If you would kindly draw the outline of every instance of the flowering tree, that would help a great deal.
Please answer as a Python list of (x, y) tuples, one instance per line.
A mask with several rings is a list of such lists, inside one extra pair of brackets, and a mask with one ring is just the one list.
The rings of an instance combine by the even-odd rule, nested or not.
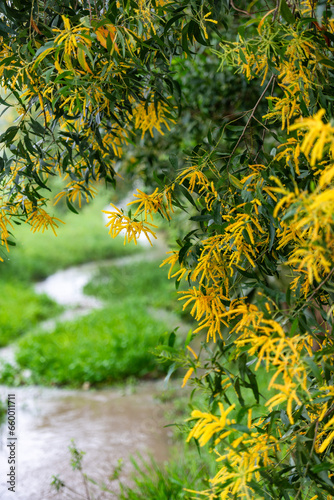
[(176, 209), (186, 211), (192, 227), (163, 263), (170, 266), (169, 277), (189, 282), (189, 290), (180, 292), (180, 298), (198, 323), (194, 334), (205, 336), (200, 354), (188, 344), (184, 352), (158, 347), (160, 357), (173, 357), (176, 363), (187, 367), (184, 385), (190, 380), (209, 396), (206, 412), (196, 408), (191, 415), (189, 439), (197, 439), (200, 446), (210, 445), (217, 458), (217, 472), (208, 491), (190, 493), (195, 497), (230, 499), (244, 498), (326, 500), (334, 498), (333, 468), (334, 416), (333, 320), (334, 274), (334, 168), (333, 79), (334, 15), (332, 2), (324, 0), (290, 0), (241, 2), (204, 0), (35, 1), (13, 0), (1, 4), (0, 30), (1, 44), (0, 77), (6, 93), (0, 104), (17, 108), (19, 120), (0, 137), (4, 152), (1, 161), (1, 207), (0, 222), (2, 245), (7, 246), (13, 221), (24, 219), (36, 230), (56, 227), (58, 221), (44, 210), (49, 180), (55, 175), (66, 178), (69, 184), (56, 197), (65, 197), (70, 210), (76, 198), (94, 196), (95, 181), (115, 183), (118, 164), (129, 145), (149, 135), (156, 137), (182, 117), (182, 89), (173, 69), (182, 63), (191, 67), (203, 61), (203, 55), (216, 60), (217, 71), (233, 76), (240, 87), (230, 94), (237, 102), (241, 91), (248, 110), (232, 103), (228, 115), (214, 120), (205, 140), (191, 150), (180, 169), (174, 156), (169, 166), (157, 175), (147, 167), (146, 177), (156, 184), (150, 192), (137, 191), (128, 214), (116, 208), (110, 215), (109, 227), (112, 237), (125, 228), (129, 241), (143, 232), (151, 242), (154, 237), (153, 214), (172, 220)]

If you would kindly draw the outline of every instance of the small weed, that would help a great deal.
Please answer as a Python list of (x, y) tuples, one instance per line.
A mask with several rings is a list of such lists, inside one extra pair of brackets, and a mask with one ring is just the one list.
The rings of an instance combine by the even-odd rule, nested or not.
[[(84, 493), (78, 491), (65, 482), (57, 475), (53, 475), (51, 485), (58, 492), (63, 491), (67, 498), (79, 498), (87, 500), (111, 498), (115, 498), (114, 492), (104, 483), (100, 484), (84, 472), (83, 465), (83, 459), (85, 452), (78, 449), (73, 439), (71, 443), (69, 447), (70, 457), (70, 462), (72, 469), (80, 474), (83, 487)], [(123, 465), (121, 459), (119, 459), (117, 464), (114, 468), (109, 478), (108, 478), (111, 483), (119, 479), (119, 476), (122, 470)], [(97, 491), (100, 493), (96, 498)], [(104, 494), (108, 493), (107, 498)]]
[(131, 477), (132, 485), (123, 483), (119, 478), (123, 468), (123, 463), (120, 459), (108, 478), (108, 483), (99, 483), (84, 472), (82, 461), (85, 453), (77, 449), (76, 444), (72, 441), (69, 447), (71, 458), (71, 463), (73, 470), (77, 470), (81, 476), (84, 492), (79, 492), (66, 483), (55, 474), (52, 478), (52, 485), (56, 491), (63, 491), (72, 498), (82, 498), (86, 500), (99, 499), (138, 500), (190, 500), (195, 497), (190, 490), (202, 491), (209, 487), (209, 477), (215, 470), (215, 457), (206, 453), (201, 456), (194, 450), (187, 449), (182, 454), (163, 465), (159, 464), (152, 458), (146, 460), (140, 455), (130, 460), (135, 470)]

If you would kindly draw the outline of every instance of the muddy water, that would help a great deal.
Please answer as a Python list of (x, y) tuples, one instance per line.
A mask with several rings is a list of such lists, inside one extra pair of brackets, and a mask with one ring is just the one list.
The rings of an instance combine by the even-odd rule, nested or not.
[[(0, 489), (0, 500), (42, 500), (67, 498), (64, 491), (57, 494), (50, 486), (51, 477), (56, 474), (78, 492), (84, 495), (84, 487), (79, 473), (71, 470), (68, 447), (72, 438), (78, 447), (86, 451), (83, 463), (85, 471), (97, 481), (107, 481), (119, 459), (124, 459), (124, 465), (120, 478), (127, 481), (131, 468), (129, 456), (138, 452), (146, 456), (151, 453), (159, 462), (167, 458), (168, 435), (163, 417), (163, 409), (153, 396), (161, 390), (160, 385), (152, 382), (138, 385), (132, 394), (113, 389), (97, 391), (72, 391), (35, 387), (9, 389), (2, 386), (0, 390), (1, 399), (5, 398), (9, 392), (15, 394), (16, 403), (17, 433), (16, 451), (17, 464), (16, 493), (8, 492), (5, 477), (9, 471), (8, 458), (8, 431), (4, 425), (1, 429), (0, 467), (1, 474)], [(102, 499), (117, 498), (110, 493), (102, 495)], [(110, 485), (117, 491), (117, 481)]]

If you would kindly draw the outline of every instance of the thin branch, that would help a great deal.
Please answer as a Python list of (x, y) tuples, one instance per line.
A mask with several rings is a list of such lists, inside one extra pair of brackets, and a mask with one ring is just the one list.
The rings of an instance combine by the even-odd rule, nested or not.
[[(265, 137), (266, 131), (270, 131), (269, 130), (266, 126), (267, 122), (268, 122), (268, 118), (266, 118), (265, 123), (261, 125), (265, 128), (264, 129), (262, 135), (262, 144), (258, 151), (254, 160), (255, 164), (256, 162), (258, 157), (260, 153), (263, 148), (264, 141)], [(271, 91), (271, 95), (273, 94), (275, 85), (275, 80), (274, 78)], [(255, 116), (254, 118), (256, 119)]]
[(227, 167), (228, 168), (232, 157), (239, 145), (241, 141), (245, 134), (250, 122), (254, 116), (255, 112), (263, 98), (269, 87), (275, 78), (275, 77), (276, 76), (272, 75), (261, 95), (253, 108), (251, 113), (240, 136), (230, 155), (230, 158)]
[(334, 266), (330, 272), (317, 287), (317, 288), (314, 289), (312, 293), (307, 299), (308, 300), (312, 300), (314, 296), (321, 288), (330, 278), (334, 273)]
[(254, 116), (254, 118), (253, 116), (254, 120), (258, 122), (266, 131), (270, 131), (266, 126), (267, 121), (266, 119), (265, 123), (263, 123)]
[(87, 0), (89, 8), (89, 13), (90, 21), (92, 21), (92, 10), (90, 0)]
[(250, 17), (253, 17), (253, 15), (247, 11), (239, 9), (240, 8), (235, 7), (233, 0), (230, 0), (230, 3), (234, 10), (236, 10), (236, 11), (244, 14)]

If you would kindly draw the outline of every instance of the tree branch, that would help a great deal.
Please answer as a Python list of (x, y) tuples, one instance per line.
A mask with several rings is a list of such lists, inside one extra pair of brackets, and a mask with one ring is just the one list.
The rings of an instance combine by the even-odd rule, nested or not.
[(230, 3), (234, 10), (236, 10), (236, 11), (244, 14), (250, 17), (252, 17), (254, 16), (250, 13), (244, 10), (242, 10), (236, 7), (234, 4), (233, 0), (230, 0)]
[(307, 300), (312, 300), (314, 296), (321, 288), (330, 278), (333, 274), (334, 272), (334, 268), (332, 268), (332, 270), (330, 272), (316, 288), (315, 288), (310, 296), (310, 297), (307, 298)]
[(254, 115), (256, 110), (272, 82), (274, 81), (275, 77), (276, 76), (272, 75), (261, 95), (253, 108), (249, 117), (241, 134), (239, 138), (230, 155), (230, 158), (227, 167), (228, 169), (231, 159), (233, 156), (241, 141), (245, 134), (250, 122)]

